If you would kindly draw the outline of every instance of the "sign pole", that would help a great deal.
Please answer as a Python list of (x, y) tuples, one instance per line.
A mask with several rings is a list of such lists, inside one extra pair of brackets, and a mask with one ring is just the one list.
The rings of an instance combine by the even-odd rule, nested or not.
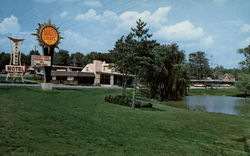
[(45, 47), (43, 49), (44, 56), (50, 56), (51, 58), (51, 65), (49, 66), (44, 66), (44, 73), (45, 71), (44, 78), (44, 82), (46, 83), (50, 82), (51, 78), (52, 80), (51, 75), (52, 64), (54, 52), (54, 47), (49, 48)]

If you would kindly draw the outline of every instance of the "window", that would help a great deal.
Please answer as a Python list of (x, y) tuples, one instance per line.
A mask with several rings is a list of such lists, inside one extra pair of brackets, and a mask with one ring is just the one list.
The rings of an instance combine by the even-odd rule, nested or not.
[(110, 84), (110, 75), (106, 75), (102, 74), (101, 76), (100, 83), (103, 84)]

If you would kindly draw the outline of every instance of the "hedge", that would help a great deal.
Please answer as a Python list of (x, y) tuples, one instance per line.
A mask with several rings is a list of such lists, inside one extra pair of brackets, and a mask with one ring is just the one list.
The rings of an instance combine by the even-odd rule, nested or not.
[[(105, 96), (105, 102), (116, 104), (122, 105), (125, 106), (129, 106), (130, 108), (131, 104), (131, 99), (126, 97), (123, 97), (119, 95), (115, 96), (114, 96), (109, 95)], [(136, 100), (135, 103), (135, 107), (138, 108), (152, 108), (152, 104), (149, 102), (144, 102)]]

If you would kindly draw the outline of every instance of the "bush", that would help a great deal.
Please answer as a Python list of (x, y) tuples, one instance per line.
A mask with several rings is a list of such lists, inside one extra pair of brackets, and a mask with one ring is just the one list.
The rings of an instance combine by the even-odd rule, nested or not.
[[(105, 97), (105, 102), (116, 104), (122, 105), (125, 106), (131, 106), (131, 99), (127, 98), (128, 97), (123, 97), (119, 95), (115, 96), (108, 95), (106, 96)], [(138, 108), (143, 108), (141, 107), (148, 108), (152, 108), (152, 104), (148, 102), (136, 101), (135, 102), (135, 107)]]

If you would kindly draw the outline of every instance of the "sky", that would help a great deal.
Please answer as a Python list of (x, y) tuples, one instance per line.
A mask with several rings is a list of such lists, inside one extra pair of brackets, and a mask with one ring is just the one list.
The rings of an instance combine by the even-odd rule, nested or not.
[(43, 23), (51, 19), (52, 24), (56, 24), (63, 38), (58, 48), (67, 50), (71, 53), (79, 52), (86, 54), (93, 51), (100, 52), (107, 52), (113, 48), (116, 41), (123, 35), (127, 35), (131, 30), (131, 27), (136, 27), (136, 22), (139, 18), (146, 22), (149, 32), (153, 34), (152, 38), (163, 44), (177, 43), (180, 49), (185, 51), (186, 58), (188, 59), (188, 55), (193, 52), (202, 51), (206, 53), (212, 68), (220, 64), (225, 68), (239, 68), (238, 62), (244, 59), (242, 55), (237, 53), (238, 49), (246, 47), (250, 44), (250, 0), (0, 0), (0, 52), (10, 52), (8, 36), (25, 39), (21, 51), (27, 54), (38, 45), (38, 49), (42, 54), (42, 50), (38, 43), (36, 37), (30, 34), (35, 33), (38, 27), (38, 23)]

